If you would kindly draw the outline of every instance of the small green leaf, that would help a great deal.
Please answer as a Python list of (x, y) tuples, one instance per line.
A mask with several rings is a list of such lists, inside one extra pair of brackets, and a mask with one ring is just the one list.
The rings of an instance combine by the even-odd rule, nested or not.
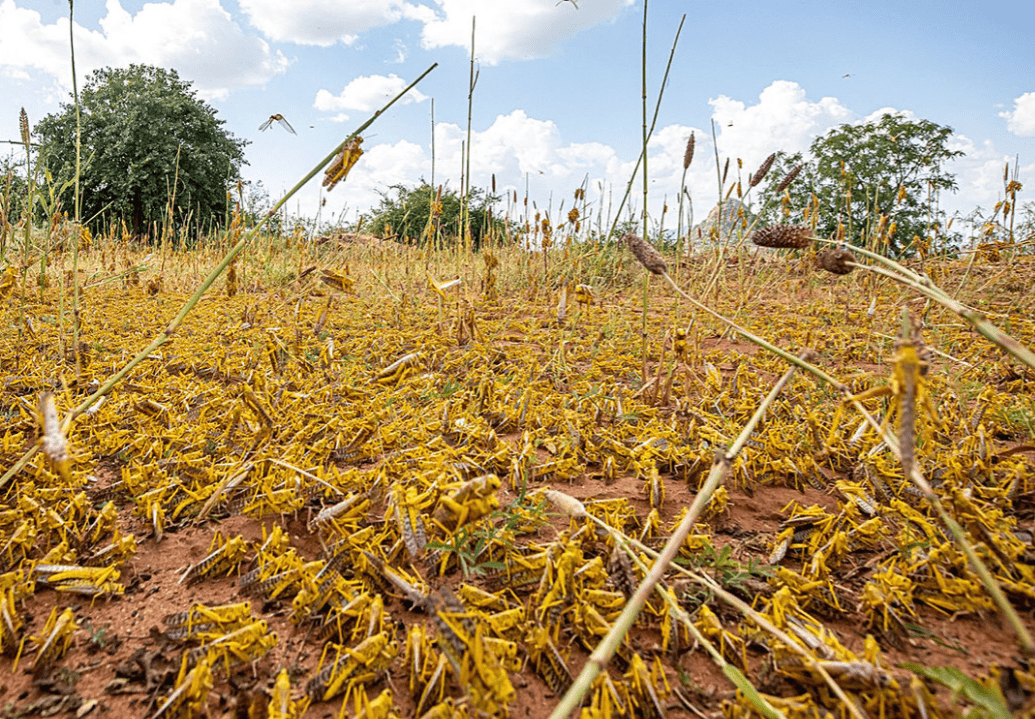
[(731, 664), (725, 664), (722, 671), (730, 680), (744, 695), (755, 708), (768, 719), (785, 719), (783, 714), (767, 703), (747, 678), (738, 668)]
[(914, 663), (904, 663), (899, 666), (943, 685), (948, 688), (955, 694), (961, 695), (988, 713), (987, 715), (999, 719), (1010, 719), (1012, 714), (1006, 705), (1005, 700), (998, 690), (989, 688), (953, 667), (929, 667)]

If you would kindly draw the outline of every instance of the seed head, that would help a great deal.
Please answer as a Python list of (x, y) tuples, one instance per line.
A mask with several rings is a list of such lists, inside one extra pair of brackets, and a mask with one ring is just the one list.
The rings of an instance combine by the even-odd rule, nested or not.
[(856, 262), (855, 256), (847, 249), (842, 247), (823, 250), (817, 254), (817, 263), (820, 268), (837, 275), (845, 275), (851, 272), (855, 268), (848, 263)]
[(692, 132), (688, 140), (684, 156), (683, 166), (684, 170), (688, 169), (693, 159), (695, 143), (695, 136)]
[(572, 518), (579, 519), (586, 517), (587, 513), (585, 506), (582, 502), (575, 498), (557, 490), (547, 489), (542, 491), (543, 496), (558, 510)]
[(776, 158), (776, 154), (774, 152), (763, 162), (754, 175), (752, 175), (749, 181), (749, 187), (754, 187), (760, 184), (771, 168)]
[(811, 243), (811, 232), (808, 226), (800, 225), (778, 224), (759, 229), (752, 233), (751, 238), (752, 242), (760, 247), (781, 248), (791, 248), (798, 249), (806, 247)]
[(791, 169), (778, 185), (776, 189), (777, 193), (781, 193), (791, 185), (800, 173), (803, 168), (803, 165), (797, 165)]
[(667, 273), (667, 265), (663, 258), (653, 246), (644, 241), (642, 237), (635, 233), (629, 232), (624, 235), (623, 239), (641, 264), (652, 273), (660, 275)]
[(24, 108), (21, 108), (19, 120), (22, 143), (27, 147), (30, 145), (30, 134), (28, 117)]

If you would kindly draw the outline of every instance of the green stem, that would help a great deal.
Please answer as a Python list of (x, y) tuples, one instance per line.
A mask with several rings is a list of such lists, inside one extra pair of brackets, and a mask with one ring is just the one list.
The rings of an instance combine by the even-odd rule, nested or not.
[[(674, 55), (686, 16), (684, 13), (675, 35), (656, 103), (650, 129), (646, 136), (648, 140), (652, 136), (660, 110), (660, 106), (666, 86)], [(633, 184), (639, 171), (640, 163), (645, 161), (646, 142), (645, 142), (634, 168), (622, 199), (615, 213), (609, 232), (604, 240), (604, 244), (608, 243), (614, 235), (621, 217), (621, 213), (631, 193)]]

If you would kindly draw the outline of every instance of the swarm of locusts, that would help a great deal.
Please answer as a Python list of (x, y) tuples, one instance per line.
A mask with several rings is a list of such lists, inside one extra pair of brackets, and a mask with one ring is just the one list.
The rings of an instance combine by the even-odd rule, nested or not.
[[(711, 292), (707, 302), (751, 333), (804, 357), (840, 381), (835, 388), (800, 370), (788, 379), (738, 453), (729, 448), (789, 365), (654, 280), (646, 308), (635, 291), (587, 275), (552, 283), (540, 274), (543, 262), (506, 249), (466, 256), (473, 275), (440, 283), (413, 253), (358, 248), (330, 250), (285, 280), (240, 280), (248, 254), (218, 301), (202, 302), (182, 328), (83, 413), (71, 413), (167, 322), (184, 298), (160, 282), (153, 293), (113, 266), (119, 243), (98, 238), (82, 259), (115, 279), (84, 290), (75, 318), (79, 350), (60, 337), (58, 288), (6, 295), (0, 310), (0, 672), (53, 673), (89, 642), (84, 622), (99, 603), (160, 602), (135, 575), (138, 556), (159, 551), (177, 531), (206, 531), (209, 550), (184, 562), (177, 581), (192, 599), (172, 607), (150, 633), (175, 661), (173, 670), (141, 687), (148, 717), (233, 714), (215, 699), (248, 692), (242, 716), (508, 717), (530, 692), (558, 701), (619, 617), (716, 462), (728, 459), (728, 475), (703, 508), (666, 574), (581, 700), (581, 717), (749, 716), (943, 717), (992, 699), (1030, 710), (1035, 683), (1020, 641), (1001, 664), (959, 680), (953, 694), (923, 671), (896, 665), (934, 615), (999, 623), (997, 604), (912, 474), (920, 474), (1012, 607), (1025, 617), (1035, 606), (1033, 370), (1003, 353), (957, 316), (883, 278), (852, 271), (865, 261), (846, 250), (814, 252), (803, 228), (781, 226), (767, 236), (777, 250), (741, 250), (758, 272), (726, 271), (737, 290)], [(1035, 319), (1005, 302), (984, 311), (1023, 345), (1035, 347)], [(745, 508), (778, 488), (793, 493), (763, 529), (739, 526)], [(973, 276), (1002, 284), (1026, 270), (979, 262)], [(242, 517), (261, 526), (250, 538), (225, 530), (225, 519)], [(945, 263), (926, 272), (959, 282), (967, 263)], [(693, 297), (711, 269), (674, 278)], [(229, 584), (233, 601), (212, 601), (213, 588)], [(696, 660), (716, 665), (707, 682), (695, 673)], [(273, 650), (290, 639), (310, 658)], [(666, 260), (650, 255), (651, 271), (668, 277)], [(481, 265), (494, 281), (478, 288)]]

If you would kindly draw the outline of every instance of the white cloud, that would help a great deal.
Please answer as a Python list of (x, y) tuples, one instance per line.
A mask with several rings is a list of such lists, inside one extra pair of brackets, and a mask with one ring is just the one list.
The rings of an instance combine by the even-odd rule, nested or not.
[(1035, 92), (1027, 92), (1014, 99), (1014, 110), (999, 113), (999, 115), (1007, 120), (1007, 127), (1010, 132), (1020, 137), (1028, 137), (1035, 136)]
[(867, 124), (873, 122), (878, 122), (886, 115), (890, 115), (898, 117), (904, 120), (912, 122), (918, 119), (915, 113), (911, 110), (900, 110), (889, 106), (878, 109), (870, 113), (857, 122), (861, 124)]
[(396, 39), (393, 43), (393, 49), (396, 53), (396, 57), (394, 59), (385, 61), (392, 64), (401, 64), (408, 58), (409, 51), (405, 43), (401, 39)]
[[(201, 95), (208, 98), (225, 97), (231, 88), (261, 84), (286, 69), (288, 62), (281, 53), (273, 53), (265, 41), (245, 35), (217, 0), (174, 0), (170, 3), (147, 3), (134, 16), (125, 11), (118, 0), (106, 0), (106, 15), (99, 20), (100, 30), (86, 29), (77, 23), (75, 29), (77, 70), (83, 78), (91, 71), (106, 66), (122, 67), (132, 63), (142, 63), (175, 68), (183, 78), (193, 82)], [(1, 0), (0, 5), (0, 66), (6, 74), (17, 76), (32, 68), (52, 77), (65, 89), (71, 89), (68, 21), (64, 17), (51, 24), (44, 24), (38, 12), (18, 7), (13, 0)]]
[(574, 7), (572, 3), (553, 0), (520, 0), (516, 2), (473, 0), (435, 0), (439, 10), (432, 13), (411, 11), (410, 16), (425, 23), (421, 43), (426, 49), (455, 46), (469, 50), (471, 41), (471, 17), (477, 16), (475, 51), (477, 59), (491, 66), (505, 59), (528, 59), (548, 56), (565, 40), (584, 30), (601, 23), (615, 20), (624, 9), (631, 6), (635, 0), (589, 0)]
[[(377, 109), (405, 88), (408, 83), (394, 73), (387, 76), (379, 75), (361, 76), (351, 80), (337, 97), (325, 89), (318, 90), (314, 103), (315, 108), (322, 111), (351, 110), (368, 111)], [(399, 100), (403, 104), (424, 101), (427, 97), (414, 88)]]
[(327, 47), (340, 41), (346, 45), (352, 45), (361, 33), (374, 28), (393, 24), (413, 12), (400, 0), (292, 0), (240, 0), (241, 9), (248, 15), (252, 24), (272, 40)]
[(808, 101), (804, 88), (794, 82), (780, 80), (772, 83), (760, 93), (757, 104), (749, 105), (723, 95), (709, 102), (713, 107), (713, 117), (720, 132), (718, 143), (720, 154), (743, 159), (746, 167), (754, 167), (771, 153), (780, 150), (790, 153), (807, 151), (813, 140), (831, 128), (852, 120), (855, 115), (835, 98), (825, 97), (816, 102)]

